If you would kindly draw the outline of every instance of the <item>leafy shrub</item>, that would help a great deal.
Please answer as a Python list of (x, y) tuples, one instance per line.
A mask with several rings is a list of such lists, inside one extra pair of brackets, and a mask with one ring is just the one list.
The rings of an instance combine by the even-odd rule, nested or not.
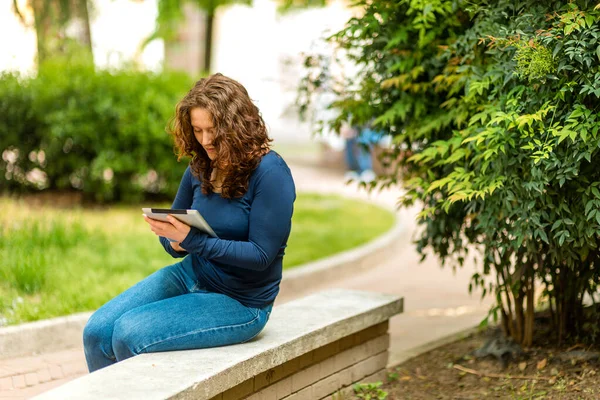
[[(349, 20), (345, 28), (330, 38), (360, 66), (359, 77), (343, 84), (334, 106), (340, 110), (340, 120), (351, 114), (366, 120), (372, 118), (395, 135), (395, 149), (387, 156), (394, 159), (403, 154), (411, 155), (400, 160), (406, 192), (402, 205), (421, 204), (420, 222), (423, 227), (416, 245), (424, 258), (428, 249), (452, 266), (462, 266), (467, 256), (473, 255), (479, 267), (469, 288), (481, 288), (483, 295), (494, 294), (497, 302), (489, 315), (502, 317), (504, 330), (522, 344), (532, 344), (536, 286), (541, 285), (548, 299), (549, 311), (560, 341), (566, 335), (583, 340), (594, 340), (598, 324), (598, 313), (586, 314), (584, 298), (594, 300), (600, 275), (600, 135), (600, 11), (597, 2), (583, 0), (541, 2), (506, 0), (473, 2), (465, 0), (389, 0), (360, 1), (355, 3), (364, 9), (360, 17)], [(399, 184), (396, 173), (378, 184)], [(583, 326), (597, 327), (584, 337)]]
[(156, 74), (125, 69), (116, 71), (96, 71), (89, 64), (68, 62), (63, 60), (52, 60), (44, 63), (36, 77), (30, 78), (14, 73), (3, 73), (0, 77), (0, 171), (0, 189), (16, 192), (47, 190), (55, 191), (70, 190), (82, 191), (86, 198), (97, 201), (137, 201), (149, 195), (174, 195), (185, 165), (176, 161), (171, 140), (165, 131), (169, 118), (174, 114), (175, 104), (191, 86), (191, 79), (185, 75), (172, 73)]

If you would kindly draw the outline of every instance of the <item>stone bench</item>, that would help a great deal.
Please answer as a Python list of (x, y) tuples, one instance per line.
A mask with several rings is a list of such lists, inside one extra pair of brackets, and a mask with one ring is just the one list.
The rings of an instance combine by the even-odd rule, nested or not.
[(389, 346), (388, 321), (392, 316), (403, 311), (403, 299), (396, 296), (370, 292), (336, 289), (312, 295), (275, 307), (264, 331), (252, 341), (242, 344), (222, 347), (185, 351), (143, 354), (87, 375), (40, 395), (35, 399), (145, 399), (214, 399), (222, 400), (245, 399), (265, 399), (308, 400), (329, 398), (337, 392), (351, 393), (353, 383), (385, 381)]

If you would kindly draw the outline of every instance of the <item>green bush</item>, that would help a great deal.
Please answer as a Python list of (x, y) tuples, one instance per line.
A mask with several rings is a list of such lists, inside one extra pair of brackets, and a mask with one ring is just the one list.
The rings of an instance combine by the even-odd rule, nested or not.
[[(505, 332), (527, 346), (533, 342), (536, 285), (541, 285), (558, 339), (597, 340), (599, 314), (584, 306), (586, 298), (594, 302), (600, 277), (600, 135), (600, 8), (595, 1), (535, 1), (399, 0), (360, 0), (355, 4), (365, 9), (361, 17), (349, 20), (345, 28), (330, 38), (360, 66), (359, 78), (342, 84), (335, 106), (341, 111), (340, 120), (350, 114), (364, 121), (372, 119), (395, 135), (395, 149), (387, 156), (399, 159), (405, 193), (403, 205), (421, 204), (420, 222), (423, 227), (416, 245), (421, 253), (432, 250), (445, 263), (462, 266), (466, 257), (473, 256), (479, 268), (470, 287), (495, 295), (497, 302), (489, 315), (501, 318)], [(378, 184), (398, 184), (397, 173)]]
[(185, 165), (176, 162), (171, 139), (165, 131), (168, 120), (174, 113), (176, 103), (192, 85), (191, 79), (185, 75), (172, 73), (156, 74), (131, 70), (97, 71), (88, 64), (54, 60), (44, 63), (36, 77), (30, 78), (14, 73), (3, 73), (0, 77), (0, 171), (0, 190), (15, 192), (28, 192), (41, 190), (60, 191), (82, 191), (87, 199), (98, 201), (137, 201), (149, 196), (174, 195)]

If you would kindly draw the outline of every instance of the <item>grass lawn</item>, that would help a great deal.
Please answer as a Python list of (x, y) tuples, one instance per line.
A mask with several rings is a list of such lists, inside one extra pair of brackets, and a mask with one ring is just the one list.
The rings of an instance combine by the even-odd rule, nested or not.
[[(65, 209), (30, 207), (9, 198), (0, 198), (0, 326), (70, 314), (94, 309), (158, 269), (176, 262), (165, 251), (142, 218), (139, 206), (118, 206), (107, 209)], [(289, 268), (343, 251), (367, 242), (391, 228), (394, 219), (392, 213), (371, 204), (339, 197), (310, 194), (299, 194), (295, 204), (292, 230), (284, 261), (284, 268)]]

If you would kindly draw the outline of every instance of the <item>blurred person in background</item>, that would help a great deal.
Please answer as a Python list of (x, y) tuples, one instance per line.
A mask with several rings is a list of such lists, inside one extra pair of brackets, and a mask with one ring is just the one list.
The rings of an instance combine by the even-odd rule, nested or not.
[(348, 170), (344, 177), (348, 180), (370, 183), (376, 179), (376, 175), (373, 170), (373, 162), (371, 152), (373, 146), (377, 144), (383, 135), (378, 131), (373, 130), (370, 124), (363, 126), (354, 126), (348, 121), (344, 121), (341, 126), (340, 131), (340, 135), (345, 141), (345, 146), (344, 153)]

